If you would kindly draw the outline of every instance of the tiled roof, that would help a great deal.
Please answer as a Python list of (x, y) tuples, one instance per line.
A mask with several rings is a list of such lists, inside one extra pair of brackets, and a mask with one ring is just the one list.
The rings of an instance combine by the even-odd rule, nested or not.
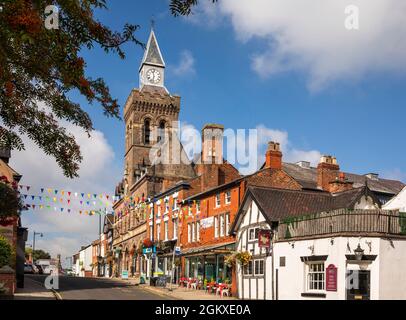
[[(358, 188), (365, 185), (366, 180), (369, 188), (369, 189), (375, 192), (386, 193), (394, 195), (399, 193), (403, 188), (406, 185), (400, 181), (378, 178), (370, 178), (365, 175), (362, 175), (350, 173), (344, 173), (349, 181), (354, 182), (354, 188)], [(308, 168), (304, 168), (296, 164), (288, 163), (283, 163), (283, 170), (291, 176), (298, 182), (306, 189), (317, 189), (317, 168), (312, 167)]]
[(346, 208), (353, 209), (356, 203), (362, 195), (367, 194), (373, 198), (376, 203), (380, 203), (369, 190), (367, 187), (358, 188), (347, 191), (334, 194), (325, 192), (288, 190), (256, 187), (249, 187), (250, 193), (264, 214), (268, 217), (270, 221), (277, 221), (285, 217), (316, 213)]

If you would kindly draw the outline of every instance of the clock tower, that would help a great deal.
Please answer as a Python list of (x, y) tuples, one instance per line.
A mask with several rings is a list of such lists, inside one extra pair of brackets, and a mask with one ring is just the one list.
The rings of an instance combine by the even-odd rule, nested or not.
[[(155, 153), (166, 143), (171, 146), (176, 145), (177, 138), (175, 129), (177, 128), (180, 109), (180, 97), (172, 94), (165, 88), (164, 83), (165, 64), (154, 32), (152, 29), (139, 70), (139, 88), (132, 89), (124, 107), (124, 119), (126, 127), (125, 134), (124, 181), (124, 189), (135, 196), (149, 195), (153, 191), (158, 192), (162, 187), (161, 181), (176, 181), (182, 179), (187, 179), (194, 176), (194, 169), (189, 165), (181, 164), (170, 164), (151, 167), (155, 160)], [(148, 187), (139, 187), (147, 177), (154, 175), (154, 182), (159, 177), (161, 185), (153, 187), (153, 183), (148, 183)], [(183, 149), (179, 141), (179, 151), (183, 155)], [(175, 138), (175, 144), (172, 143)]]
[(153, 30), (151, 30), (147, 46), (139, 71), (140, 88), (146, 85), (161, 87), (165, 88), (164, 85), (164, 79), (165, 63), (160, 50), (155, 34)]

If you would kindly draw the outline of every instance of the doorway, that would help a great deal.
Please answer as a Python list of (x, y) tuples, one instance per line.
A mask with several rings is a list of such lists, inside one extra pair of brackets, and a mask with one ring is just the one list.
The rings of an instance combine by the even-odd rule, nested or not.
[(347, 300), (370, 300), (370, 270), (347, 270), (347, 286), (350, 286), (349, 288), (347, 287)]

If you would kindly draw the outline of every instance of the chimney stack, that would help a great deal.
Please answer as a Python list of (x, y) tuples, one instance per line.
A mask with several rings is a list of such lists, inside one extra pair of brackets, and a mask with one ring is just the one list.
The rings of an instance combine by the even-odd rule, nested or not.
[(224, 126), (217, 124), (206, 124), (202, 130), (202, 164), (223, 164), (223, 140)]
[(268, 143), (268, 148), (266, 152), (266, 157), (265, 168), (276, 169), (282, 169), (282, 153), (280, 150), (280, 144), (272, 141)]
[(353, 182), (349, 182), (346, 178), (344, 173), (339, 171), (340, 169), (338, 164), (336, 158), (329, 155), (325, 155), (321, 157), (321, 158), (317, 168), (317, 184), (318, 188), (328, 192), (334, 193), (348, 190), (353, 187)]

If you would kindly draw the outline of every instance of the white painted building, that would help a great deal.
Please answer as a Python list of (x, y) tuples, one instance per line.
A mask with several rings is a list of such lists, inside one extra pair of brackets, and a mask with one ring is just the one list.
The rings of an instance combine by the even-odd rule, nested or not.
[[(237, 275), (238, 297), (243, 299), (406, 299), (406, 274), (402, 271), (406, 258), (406, 223), (399, 213), (379, 210), (379, 200), (367, 187), (359, 188), (333, 194), (307, 191), (296, 191), (249, 187), (232, 228), (236, 236), (236, 251), (249, 251), (253, 258), (247, 266), (237, 265)], [(273, 241), (269, 249), (259, 248), (258, 235), (264, 230), (273, 230)]]
[(79, 253), (78, 265), (76, 270), (78, 270), (78, 276), (82, 277), (91, 276), (92, 272), (92, 245), (87, 245), (89, 246), (82, 247)]
[(388, 210), (398, 210), (401, 212), (406, 212), (406, 187), (404, 187), (400, 193), (382, 206), (383, 209)]

